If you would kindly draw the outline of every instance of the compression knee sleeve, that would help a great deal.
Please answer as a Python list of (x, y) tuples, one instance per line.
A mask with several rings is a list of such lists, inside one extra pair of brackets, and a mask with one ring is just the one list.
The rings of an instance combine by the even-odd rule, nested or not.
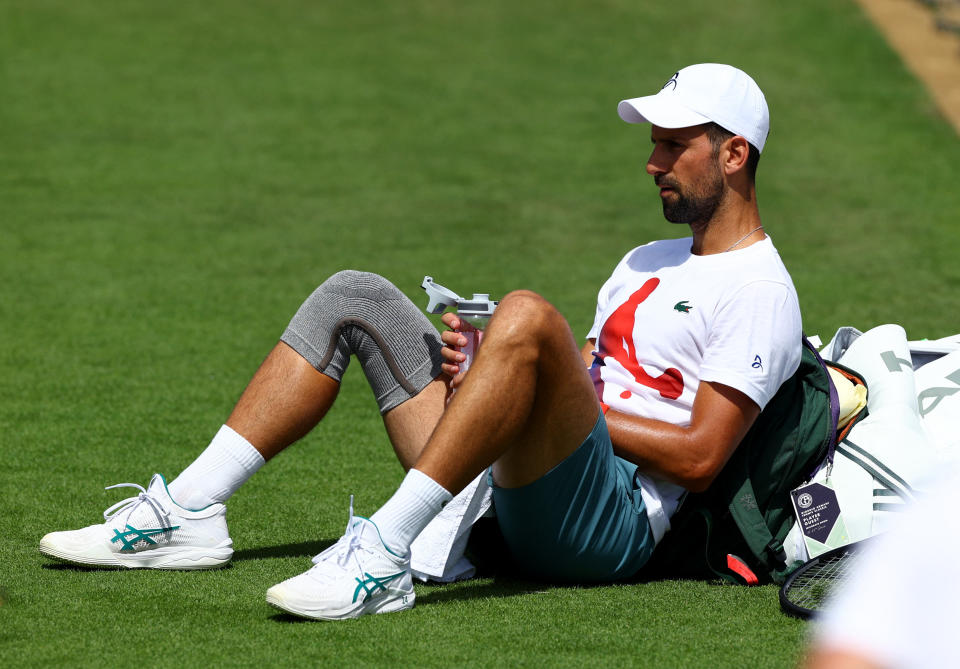
[(319, 371), (339, 381), (348, 365), (351, 353), (357, 355), (379, 405), (381, 413), (385, 413), (418, 393), (433, 379), (441, 373), (441, 341), (437, 330), (427, 318), (400, 290), (381, 276), (357, 271), (342, 271), (329, 278), (302, 304), (281, 338)]

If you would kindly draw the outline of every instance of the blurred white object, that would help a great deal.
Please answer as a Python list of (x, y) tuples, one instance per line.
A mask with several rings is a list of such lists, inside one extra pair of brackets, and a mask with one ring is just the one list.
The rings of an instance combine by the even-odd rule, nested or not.
[(956, 511), (960, 503), (960, 468), (953, 464), (938, 472), (935, 478), (924, 481), (925, 494), (892, 522), (890, 531), (879, 537), (859, 557), (851, 570), (852, 578), (834, 594), (813, 630), (813, 649), (808, 667), (844, 666), (833, 664), (839, 656), (852, 662), (854, 657), (880, 667), (901, 668), (960, 667), (960, 646), (955, 639), (960, 622), (960, 581), (954, 577), (956, 557), (960, 551), (960, 518)]

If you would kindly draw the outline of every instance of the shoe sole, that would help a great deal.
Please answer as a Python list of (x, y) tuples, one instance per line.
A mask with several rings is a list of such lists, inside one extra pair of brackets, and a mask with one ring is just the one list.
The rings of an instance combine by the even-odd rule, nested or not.
[(88, 554), (74, 552), (60, 547), (45, 538), (40, 543), (39, 549), (41, 553), (51, 558), (67, 563), (90, 567), (111, 568), (174, 570), (200, 570), (220, 568), (229, 564), (233, 554), (232, 543), (229, 539), (214, 547), (184, 549), (172, 547), (162, 547), (131, 554), (92, 552)]
[(413, 608), (415, 601), (415, 592), (392, 591), (387, 595), (371, 599), (357, 606), (353, 606), (340, 610), (318, 610), (305, 608), (288, 601), (284, 598), (283, 593), (275, 586), (266, 592), (267, 603), (283, 612), (315, 620), (343, 620), (357, 618), (363, 615), (389, 613)]

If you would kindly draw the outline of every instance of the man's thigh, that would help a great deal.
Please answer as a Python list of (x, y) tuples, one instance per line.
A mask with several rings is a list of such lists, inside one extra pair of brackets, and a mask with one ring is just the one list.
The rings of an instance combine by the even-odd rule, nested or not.
[[(531, 365), (535, 368), (534, 387), (527, 388), (523, 399), (529, 402), (529, 410), (522, 427), (514, 437), (514, 444), (494, 463), (493, 474), (498, 486), (511, 488), (526, 485), (542, 476), (574, 452), (592, 429), (600, 408), (593, 383), (587, 371), (578, 345), (565, 318), (546, 299), (527, 291), (517, 291), (504, 298), (497, 310), (483, 345), (491, 348), (478, 354), (478, 360), (493, 348), (494, 341), (502, 348), (520, 352), (505, 366), (519, 368)], [(520, 386), (531, 379), (506, 373), (500, 383)], [(511, 360), (509, 354), (504, 354), (503, 360)]]
[(614, 455), (604, 419), (600, 414), (592, 431), (575, 451), (540, 479), (519, 488), (493, 487), (493, 497), (499, 525), (515, 561), (534, 578), (550, 581), (573, 582), (605, 582), (630, 577), (642, 567), (653, 551), (654, 541), (639, 488), (634, 487), (635, 467)]

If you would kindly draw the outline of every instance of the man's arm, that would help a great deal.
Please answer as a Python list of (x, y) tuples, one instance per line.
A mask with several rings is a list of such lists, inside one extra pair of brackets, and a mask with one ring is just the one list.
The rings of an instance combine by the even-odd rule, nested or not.
[(596, 349), (596, 339), (588, 339), (586, 343), (581, 350), (581, 355), (588, 369), (592, 366), (594, 359), (593, 351)]
[(665, 422), (626, 414), (611, 409), (605, 414), (615, 454), (638, 465), (642, 472), (676, 483), (693, 492), (703, 492), (719, 473), (760, 413), (760, 408), (745, 394), (728, 386), (711, 382), (701, 382), (695, 398), (689, 427), (682, 427)]
[[(711, 382), (701, 382), (693, 404), (690, 426), (682, 427), (662, 421), (630, 415), (611, 409), (606, 412), (606, 421), (616, 455), (636, 464), (644, 473), (676, 483), (693, 492), (704, 491), (719, 473), (760, 413), (760, 407), (745, 394), (729, 386)], [(589, 340), (580, 352), (587, 366), (592, 365), (595, 340)]]

